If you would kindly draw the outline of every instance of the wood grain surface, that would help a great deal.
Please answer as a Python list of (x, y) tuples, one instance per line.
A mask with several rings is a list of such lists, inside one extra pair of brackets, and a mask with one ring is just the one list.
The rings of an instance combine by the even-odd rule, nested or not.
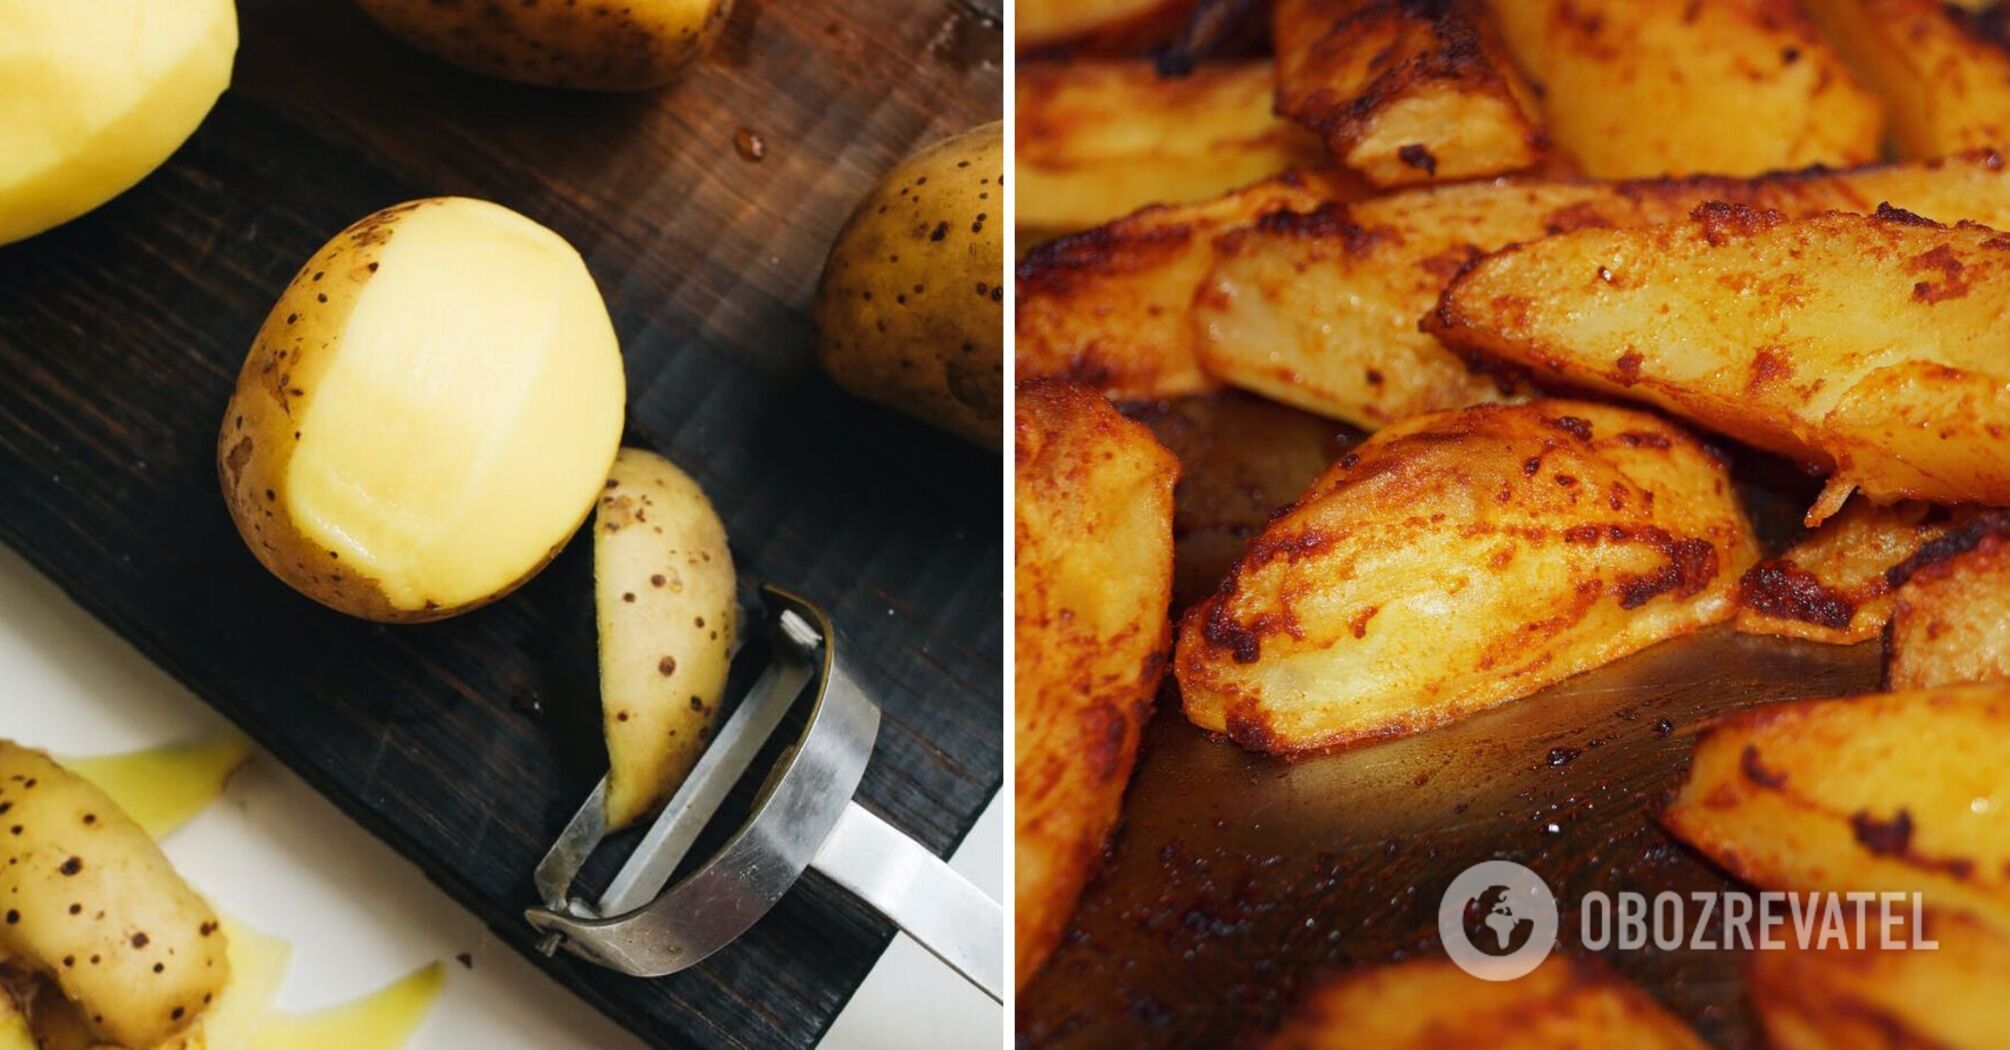
[[(1002, 512), (998, 459), (842, 395), (819, 374), (810, 358), (807, 310), (825, 250), (859, 195), (911, 147), (1000, 114), (1002, 37), (951, 0), (741, 0), (719, 49), (675, 85), (654, 95), (612, 96), (537, 90), (468, 76), (395, 43), (349, 4), (243, 0), (236, 81), (198, 133), (162, 170), (93, 215), (0, 251), (0, 537), (408, 858), (522, 950), (534, 863), (595, 778), (590, 557), (581, 541), (508, 601), (440, 625), (377, 627), (320, 608), (264, 574), (238, 539), (218, 496), (212, 443), (233, 379), (263, 316), (299, 263), (347, 222), (406, 198), (452, 193), (495, 199), (552, 227), (576, 244), (602, 286), (625, 350), (630, 440), (665, 452), (701, 480), (726, 519), (743, 573), (802, 591), (834, 612), (859, 673), (887, 713), (861, 793), (866, 805), (946, 855), (1001, 784)], [(690, 972), (650, 982), (541, 958), (548, 971), (654, 1045), (808, 1046), (815, 1042), (887, 944), (891, 927), (814, 875), (744, 939)], [(758, 161), (736, 149), (736, 138), (764, 144)]]

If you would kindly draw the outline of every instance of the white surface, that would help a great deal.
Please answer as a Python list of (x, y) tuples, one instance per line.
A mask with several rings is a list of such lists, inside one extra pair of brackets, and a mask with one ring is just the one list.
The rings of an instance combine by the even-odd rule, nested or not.
[[(410, 1045), (416, 1050), (639, 1046), (633, 1038), (488, 936), (480, 923), (386, 846), (379, 843), (267, 755), (233, 779), (223, 798), (163, 843), (181, 872), (222, 910), (293, 943), (293, 961), (277, 999), (280, 1009), (304, 1009), (355, 999), (432, 960), (442, 960), (448, 978), (440, 1000)], [(0, 735), (70, 756), (121, 751), (190, 739), (223, 725), (218, 716), (73, 603), (10, 550), (0, 547)], [(1003, 1045), (1002, 1010), (906, 938), (898, 938), (836, 1023), (824, 1045), (836, 1049)], [(995, 798), (955, 858), (955, 866), (996, 899), (1003, 898), (1002, 800)], [(460, 952), (471, 956), (471, 969), (454, 962)]]

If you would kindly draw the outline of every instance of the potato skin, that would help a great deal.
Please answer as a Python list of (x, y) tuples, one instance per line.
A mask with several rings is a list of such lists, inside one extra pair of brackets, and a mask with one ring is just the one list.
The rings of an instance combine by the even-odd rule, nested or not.
[(1522, 979), (1495, 983), (1469, 975), (1446, 958), (1422, 959), (1345, 973), (1316, 987), (1265, 1046), (1267, 1050), (1317, 1050), (1374, 1047), (1384, 1050), (1436, 1050), (1453, 1047), (1487, 1047), (1493, 1050), (1545, 1050), (1556, 1047), (1627, 1047), (1639, 1050), (1703, 1050), (1704, 1042), (1645, 993), (1615, 975), (1560, 954), (1552, 954)]
[(2000, 316), (2010, 303), (2010, 237), (1971, 223), (1951, 228), (1881, 205), (1877, 215), (1827, 214), (1796, 220), (1748, 206), (1714, 203), (1699, 207), (1688, 221), (1640, 230), (1581, 230), (1499, 252), (1467, 268), (1450, 285), (1424, 327), (1478, 364), (1557, 384), (1650, 403), (1756, 446), (1832, 472), (1829, 486), (1807, 520), (1816, 525), (1855, 488), (1875, 502), (2010, 503), (2010, 364), (2000, 352)]
[(1179, 466), (1143, 426), (1125, 419), (1093, 392), (1060, 383), (1022, 384), (1015, 409), (1015, 818), (1016, 982), (1022, 988), (1056, 946), (1114, 825), (1169, 644), (1168, 606), (1172, 568), (1172, 492)]
[(65, 997), (77, 1002), (90, 1027), (103, 1039), (127, 1047), (156, 1047), (193, 1025), (224, 988), (229, 974), (225, 939), (213, 910), (182, 881), (153, 840), (96, 787), (65, 770), (43, 753), (0, 740), (0, 801), (6, 823), (20, 832), (0, 838), (0, 899), (7, 903), (0, 944), (11, 961), (29, 964), (55, 982)]
[(2010, 680), (2010, 511), (1993, 510), (1925, 545), (1911, 559), (1888, 572), (1889, 583), (1895, 589), (1894, 608), (1886, 638), (1885, 688), (1896, 690), (1931, 688), (1973, 682)]
[(1995, 684), (1766, 705), (1719, 719), (1697, 738), (1688, 778), (1660, 817), (1669, 830), (1740, 879), (1771, 890), (1917, 892), (1934, 908), (1967, 910), (2002, 930), (2010, 930), (2010, 811), (1998, 804), (1977, 812), (1973, 800), (2010, 798), (2010, 684)]
[(896, 409), (989, 449), (1000, 447), (1003, 409), (1003, 231), (1006, 221), (1002, 124), (985, 124), (922, 149), (888, 172), (858, 206), (836, 241), (825, 264), (815, 303), (818, 357), (825, 371), (842, 387), (856, 395)]
[(469, 71), (542, 86), (618, 91), (651, 89), (668, 81), (709, 50), (730, 17), (733, 0), (568, 0), (562, 3), (484, 2), (480, 0), (357, 0), (362, 8), (385, 29), (416, 47)]
[(1844, 509), (1788, 550), (1751, 568), (1739, 582), (1736, 629), (1742, 633), (1798, 638), (1845, 646), (1877, 637), (1892, 617), (1894, 598), (1886, 574), (1933, 541), (1964, 523), (1973, 513), (1911, 502), (1882, 507), (1864, 500), (1852, 500)]
[(1528, 85), (1513, 65), (1481, 0), (1420, 4), (1398, 0), (1277, 0), (1273, 10), (1273, 37), (1277, 44), (1277, 110), (1321, 136), (1333, 156), (1378, 188), (1497, 175), (1534, 166), (1548, 146)]
[(1255, 539), (1217, 594), (1182, 616), (1174, 667), (1188, 719), (1249, 749), (1283, 754), (1414, 732), (1462, 717), (1731, 616), (1734, 582), (1755, 557), (1755, 543), (1721, 461), (1695, 438), (1655, 416), (1607, 405), (1540, 400), (1418, 416), (1379, 432), (1350, 450)]

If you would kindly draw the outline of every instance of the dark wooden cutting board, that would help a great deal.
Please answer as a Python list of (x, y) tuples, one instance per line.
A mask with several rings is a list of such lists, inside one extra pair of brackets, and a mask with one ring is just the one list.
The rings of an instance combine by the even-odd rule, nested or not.
[[(296, 266), (349, 221), (407, 198), (452, 193), (496, 200), (551, 226), (577, 245), (602, 286), (623, 345), (629, 381), (629, 441), (664, 451), (700, 479), (725, 517), (743, 574), (793, 587), (830, 609), (886, 719), (860, 794), (867, 805), (942, 855), (951, 851), (1001, 784), (1002, 514), (998, 459), (848, 398), (821, 377), (810, 358), (807, 309), (827, 244), (873, 179), (919, 143), (1000, 115), (1002, 36), (951, 0), (741, 0), (719, 49), (675, 86), (654, 95), (604, 96), (535, 90), (467, 76), (393, 42), (349, 4), (243, 0), (236, 82), (188, 145), (142, 185), (82, 220), (0, 251), (0, 537), (524, 950), (532, 866), (600, 771), (565, 739), (593, 736), (590, 558), (578, 541), (544, 574), (501, 604), (437, 625), (386, 629), (323, 610), (264, 574), (238, 539), (217, 494), (213, 444), (226, 397), (259, 323)], [(690, 972), (650, 982), (540, 957), (551, 974), (650, 1042), (661, 1045), (811, 1046), (887, 945), (891, 926), (813, 875), (744, 939)], [(761, 140), (761, 160), (736, 150), (735, 137)]]

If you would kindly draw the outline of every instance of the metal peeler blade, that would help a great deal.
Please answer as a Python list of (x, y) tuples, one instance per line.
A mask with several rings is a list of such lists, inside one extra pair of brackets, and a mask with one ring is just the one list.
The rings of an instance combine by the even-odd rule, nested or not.
[[(762, 596), (774, 656), (599, 899), (591, 904), (571, 895), (571, 883), (605, 836), (603, 778), (536, 868), (535, 881), (543, 906), (526, 909), (526, 919), (545, 935), (539, 946), (548, 955), (559, 950), (636, 977), (661, 976), (691, 967), (741, 935), (772, 908), (807, 868), (815, 868), (873, 907), (993, 999), (1001, 1001), (1005, 966), (1001, 907), (933, 854), (853, 800), (876, 736), (880, 710), (859, 689), (839, 659), (835, 632), (825, 612), (806, 599), (778, 588), (763, 587)], [(696, 839), (806, 689), (814, 686), (814, 702), (806, 729), (767, 778), (748, 821), (712, 857), (675, 884), (668, 883)]]

